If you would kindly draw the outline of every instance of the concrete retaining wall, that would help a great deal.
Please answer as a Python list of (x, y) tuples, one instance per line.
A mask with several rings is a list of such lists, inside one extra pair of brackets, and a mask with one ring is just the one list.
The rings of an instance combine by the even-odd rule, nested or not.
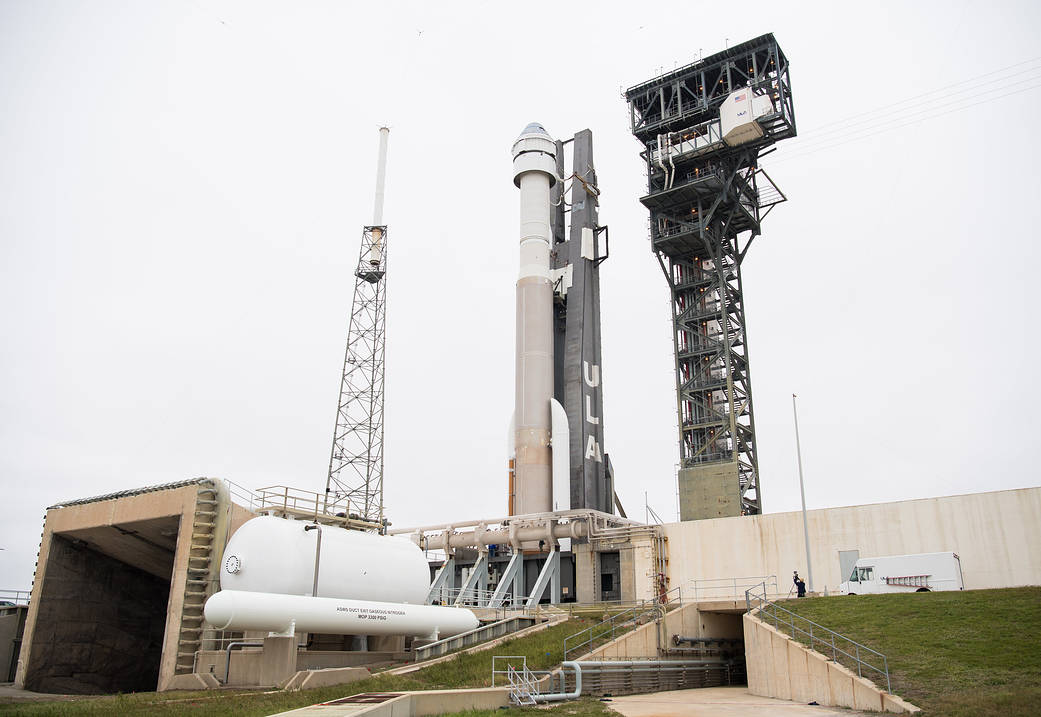
[[(1041, 520), (1041, 488), (1023, 489), (814, 510), (807, 514), (816, 591), (833, 590), (848, 576), (840, 576), (839, 550), (859, 550), (861, 557), (952, 551), (960, 555), (966, 590), (1041, 584)], [(777, 575), (781, 592), (787, 593), (793, 569), (805, 577), (806, 563), (801, 512), (791, 512), (665, 524), (668, 541), (670, 588), (681, 587), (696, 579)]]
[(688, 637), (739, 639), (742, 635), (740, 613), (744, 608), (744, 600), (740, 601), (718, 601), (686, 604), (667, 613), (663, 628), (652, 621), (601, 646), (581, 657), (570, 659), (597, 660), (631, 658), (658, 658), (658, 647), (669, 647), (672, 635), (680, 635)]
[[(381, 703), (351, 711), (352, 717), (424, 717), (428, 715), (448, 714), (473, 710), (493, 710), (509, 705), (509, 688), (479, 688), (458, 690), (437, 690), (417, 692), (406, 692)], [(282, 715), (307, 714), (316, 714), (314, 706), (286, 712)]]
[(919, 709), (896, 696), (887, 693), (868, 680), (860, 677), (821, 654), (808, 649), (767, 624), (747, 614), (743, 617), (746, 667), (749, 689), (753, 694), (804, 703), (815, 702), (825, 706), (835, 706), (875, 712), (918, 713)]

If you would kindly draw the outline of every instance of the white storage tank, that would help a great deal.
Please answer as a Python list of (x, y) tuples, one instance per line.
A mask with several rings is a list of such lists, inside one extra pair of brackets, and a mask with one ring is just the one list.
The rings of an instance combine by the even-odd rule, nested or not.
[[(411, 541), (403, 537), (385, 536), (322, 525), (318, 597), (399, 603), (423, 604), (429, 589), (429, 568), (423, 552)], [(247, 521), (232, 536), (225, 550), (221, 567), (220, 582), (222, 590), (312, 596), (316, 549), (319, 532), (312, 523), (262, 515)]]
[(409, 635), (436, 640), (476, 629), (480, 624), (472, 611), (462, 608), (350, 600), (222, 590), (210, 597), (205, 606), (205, 619), (218, 629), (271, 631), (286, 633), (290, 631), (361, 635)]

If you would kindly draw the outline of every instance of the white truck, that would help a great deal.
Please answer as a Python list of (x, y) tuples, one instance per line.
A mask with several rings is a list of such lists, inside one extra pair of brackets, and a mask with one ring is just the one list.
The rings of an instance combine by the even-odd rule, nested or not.
[(959, 556), (952, 552), (900, 555), (858, 559), (848, 579), (839, 586), (840, 593), (852, 595), (861, 594), (941, 591), (964, 589), (961, 566)]

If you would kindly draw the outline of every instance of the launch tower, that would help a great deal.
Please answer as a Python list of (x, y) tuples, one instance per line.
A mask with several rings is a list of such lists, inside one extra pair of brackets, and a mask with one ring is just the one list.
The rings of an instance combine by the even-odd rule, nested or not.
[(355, 286), (325, 496), (324, 512), (355, 514), (360, 518), (383, 524), (383, 441), (385, 326), (387, 255), (387, 228), (382, 219), (389, 128), (380, 128), (379, 154), (373, 224), (364, 227), (355, 278)]
[(761, 506), (741, 265), (768, 212), (785, 198), (759, 163), (780, 139), (796, 136), (796, 130), (787, 59), (772, 34), (765, 34), (626, 90), (633, 133), (643, 146), (642, 158), (647, 162), (648, 192), (640, 201), (650, 212), (650, 244), (664, 273), (671, 296), (680, 446), (679, 486), (681, 520), (760, 514)]

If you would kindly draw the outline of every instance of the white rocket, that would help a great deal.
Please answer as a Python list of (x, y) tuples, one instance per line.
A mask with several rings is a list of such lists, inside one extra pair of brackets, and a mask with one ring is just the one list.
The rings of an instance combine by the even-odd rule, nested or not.
[(519, 275), (516, 286), (516, 381), (515, 410), (511, 437), (514, 473), (511, 514), (520, 515), (570, 508), (568, 468), (569, 459), (567, 419), (563, 407), (554, 399), (553, 322), (553, 287), (550, 276), (551, 235), (550, 230), (551, 188), (557, 180), (556, 145), (545, 129), (538, 123), (530, 123), (513, 145), (514, 184), (520, 189)]

